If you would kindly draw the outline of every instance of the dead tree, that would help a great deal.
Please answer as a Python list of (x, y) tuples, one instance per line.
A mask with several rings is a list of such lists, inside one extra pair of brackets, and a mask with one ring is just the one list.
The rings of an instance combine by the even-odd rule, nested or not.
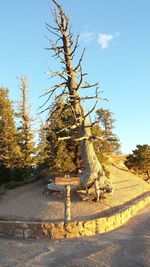
[[(52, 0), (54, 6), (51, 9), (52, 15), (54, 19), (55, 25), (53, 26), (46, 24), (47, 29), (52, 35), (54, 39), (48, 39), (50, 46), (46, 49), (51, 52), (52, 52), (52, 56), (57, 59), (58, 59), (62, 66), (61, 71), (49, 71), (50, 77), (56, 77), (61, 82), (48, 89), (50, 90), (46, 93), (48, 96), (46, 103), (54, 94), (57, 100), (58, 99), (63, 96), (65, 99), (65, 104), (59, 107), (59, 115), (60, 117), (64, 110), (71, 108), (74, 115), (74, 121), (68, 127), (61, 130), (61, 136), (58, 140), (72, 139), (75, 141), (80, 141), (81, 151), (81, 155), (84, 167), (84, 171), (80, 177), (81, 185), (82, 186), (87, 188), (94, 184), (97, 196), (97, 199), (99, 199), (99, 189), (102, 184), (104, 185), (107, 180), (103, 169), (101, 164), (98, 159), (94, 151), (93, 142), (98, 137), (91, 135), (91, 128), (93, 124), (88, 123), (87, 117), (94, 111), (99, 100), (98, 83), (92, 84), (87, 83), (89, 82), (84, 82), (84, 77), (88, 74), (83, 73), (82, 67), (82, 63), (85, 51), (84, 49), (77, 63), (74, 67), (74, 59), (76, 55), (77, 49), (79, 45), (79, 36), (76, 37), (76, 40), (73, 39), (73, 34), (70, 28), (70, 19), (64, 12), (62, 7), (56, 0)], [(90, 100), (94, 100), (95, 98), (95, 102), (93, 106), (89, 112), (85, 112), (83, 108), (83, 101)], [(93, 88), (95, 92), (93, 96), (89, 96), (83, 97), (79, 94), (79, 89), (85, 89), (83, 90)], [(78, 128), (78, 135), (71, 135), (72, 129), (76, 129), (74, 128)], [(52, 112), (58, 111), (58, 107)], [(64, 136), (62, 136), (62, 132), (64, 132)]]

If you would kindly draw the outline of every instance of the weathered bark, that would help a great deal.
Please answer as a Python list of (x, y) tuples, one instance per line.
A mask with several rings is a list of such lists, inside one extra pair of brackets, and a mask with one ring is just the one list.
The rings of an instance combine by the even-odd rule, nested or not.
[(149, 170), (146, 171), (147, 177), (146, 181), (150, 179), (150, 177)]
[(90, 185), (96, 179), (100, 176), (104, 176), (104, 172), (102, 166), (97, 157), (94, 148), (93, 143), (90, 139), (91, 134), (91, 130), (90, 128), (86, 128), (87, 125), (86, 120), (80, 127), (79, 133), (80, 137), (85, 136), (89, 138), (84, 140), (84, 139), (80, 141), (81, 153), (83, 164), (85, 169), (83, 174), (81, 177), (81, 182), (87, 185)]

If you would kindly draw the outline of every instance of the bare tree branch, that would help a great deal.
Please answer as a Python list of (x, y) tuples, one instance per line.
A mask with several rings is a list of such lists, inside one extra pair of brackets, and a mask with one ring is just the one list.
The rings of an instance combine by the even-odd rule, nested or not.
[[(51, 28), (55, 29), (49, 25), (48, 23), (45, 23), (46, 26), (46, 28), (49, 32), (58, 37), (59, 39), (62, 39), (62, 37), (56, 32), (56, 30), (52, 30)], [(55, 28), (56, 29), (56, 28)]]
[(59, 137), (58, 139), (59, 141), (62, 140), (60, 141), (65, 140), (69, 140), (70, 139), (74, 141), (78, 141), (87, 140), (92, 141), (99, 140), (103, 142), (104, 142), (107, 140), (103, 138), (98, 136), (92, 135), (88, 136), (84, 136), (78, 137), (74, 135), (73, 136), (69, 136)]
[(79, 124), (75, 123), (73, 123), (73, 124), (58, 131), (57, 132), (58, 134), (65, 131), (72, 130), (73, 130), (79, 127)]
[(48, 102), (54, 93), (56, 89), (52, 91), (47, 99), (44, 103), (45, 104), (43, 104), (39, 107), (40, 109), (44, 107)]
[(77, 35), (75, 45), (70, 55), (72, 58), (72, 60), (74, 56), (77, 49), (79, 45), (79, 39), (80, 35)]
[(81, 64), (79, 65), (80, 69), (80, 80), (77, 86), (76, 91), (78, 91), (78, 89), (79, 89), (81, 85), (83, 80), (83, 76), (84, 76), (82, 73), (82, 68)]
[(97, 121), (96, 121), (92, 123), (89, 124), (91, 125), (87, 125), (83, 127), (85, 128), (92, 128), (94, 125), (99, 124), (99, 120)]
[(47, 121), (52, 118), (53, 118), (53, 115), (58, 112), (58, 115), (55, 119), (55, 121), (52, 121), (51, 124), (52, 125), (59, 120), (59, 119), (62, 115), (64, 111), (65, 112), (69, 107), (70, 109), (70, 103), (65, 103), (64, 105), (58, 106), (57, 106), (55, 110), (51, 112), (51, 113), (48, 120)]
[(78, 137), (76, 136), (66, 136), (62, 137), (59, 137), (58, 139), (59, 141), (64, 140), (69, 140), (70, 139), (74, 141), (88, 140), (89, 140), (89, 137), (87, 136)]
[(80, 86), (82, 87), (79, 88), (84, 89), (91, 88), (96, 86), (97, 88), (98, 84), (99, 83), (92, 84), (86, 83)]
[(74, 70), (76, 72), (81, 64), (81, 63), (83, 59), (84, 53), (85, 55), (86, 48), (84, 48), (80, 58), (78, 64)]
[(58, 8), (60, 11), (61, 7), (57, 2), (58, 1), (52, 0), (54, 4), (58, 7)]
[(97, 104), (98, 104), (98, 99), (96, 99), (96, 101), (93, 107), (90, 111), (87, 111), (89, 112), (84, 115), (84, 119), (90, 115), (95, 109)]

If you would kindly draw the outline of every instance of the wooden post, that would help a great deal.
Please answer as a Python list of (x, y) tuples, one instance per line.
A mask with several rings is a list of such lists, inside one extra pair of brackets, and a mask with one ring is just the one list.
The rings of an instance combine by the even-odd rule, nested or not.
[(69, 175), (65, 175), (65, 177), (56, 177), (55, 180), (55, 184), (61, 186), (65, 186), (65, 193), (64, 210), (64, 219), (65, 223), (69, 222), (71, 219), (71, 202), (70, 198), (71, 186), (76, 186), (80, 184), (80, 179), (77, 177), (70, 177)]
[(66, 196), (65, 194), (64, 210), (64, 214), (65, 222), (67, 222), (71, 220), (71, 208), (70, 193), (71, 187), (72, 186), (68, 185), (66, 187), (65, 185), (66, 193), (65, 191)]

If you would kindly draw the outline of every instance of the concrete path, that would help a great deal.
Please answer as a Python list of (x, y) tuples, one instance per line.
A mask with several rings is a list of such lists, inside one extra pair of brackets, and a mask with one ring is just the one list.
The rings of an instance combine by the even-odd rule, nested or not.
[(43, 240), (22, 240), (6, 239), (0, 238), (0, 267), (71, 267), (99, 267), (135, 267), (139, 266), (148, 267), (150, 266), (150, 214), (150, 205), (146, 207), (126, 224), (119, 229), (109, 233), (89, 238), (55, 241), (49, 240), (47, 241)]

